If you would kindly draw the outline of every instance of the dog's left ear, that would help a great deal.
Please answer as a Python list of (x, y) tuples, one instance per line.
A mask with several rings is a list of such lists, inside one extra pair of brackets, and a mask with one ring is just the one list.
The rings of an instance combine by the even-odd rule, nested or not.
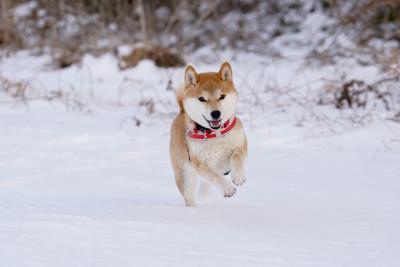
[(219, 77), (220, 77), (222, 81), (231, 81), (232, 83), (232, 69), (230, 65), (226, 60), (221, 66), (219, 72), (218, 71)]

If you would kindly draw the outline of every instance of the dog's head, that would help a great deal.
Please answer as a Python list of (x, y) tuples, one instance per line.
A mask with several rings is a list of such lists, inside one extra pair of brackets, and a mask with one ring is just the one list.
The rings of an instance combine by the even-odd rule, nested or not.
[(210, 128), (215, 130), (221, 128), (222, 125), (234, 115), (236, 107), (238, 95), (232, 80), (232, 70), (230, 65), (228, 62), (224, 62), (221, 66), (219, 72), (197, 73), (195, 69), (191, 66), (188, 66), (185, 71), (185, 87), (183, 101), (184, 108), (191, 120), (206, 128)]

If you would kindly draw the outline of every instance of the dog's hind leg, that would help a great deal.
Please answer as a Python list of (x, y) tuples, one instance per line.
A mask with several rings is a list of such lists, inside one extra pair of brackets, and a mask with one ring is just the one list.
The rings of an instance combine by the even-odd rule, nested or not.
[(179, 189), (185, 201), (186, 206), (191, 207), (192, 207), (196, 206), (196, 202), (197, 180), (197, 176), (191, 166), (186, 165), (180, 172), (176, 173), (176, 182)]

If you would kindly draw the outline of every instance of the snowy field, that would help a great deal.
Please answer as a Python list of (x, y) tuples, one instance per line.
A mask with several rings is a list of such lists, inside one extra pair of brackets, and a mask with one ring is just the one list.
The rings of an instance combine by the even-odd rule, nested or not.
[[(264, 83), (282, 88), (296, 88), (307, 80), (311, 87), (302, 87), (303, 91), (319, 85), (313, 80), (325, 75), (334, 75), (335, 71), (328, 68), (310, 75), (312, 71), (290, 75), (299, 65), (289, 64), (269, 66), (258, 72), (249, 74), (249, 70), (262, 61), (236, 59), (232, 62), (236, 83), (241, 94), (240, 115), (243, 119), (249, 142), (249, 156), (247, 164), (247, 181), (232, 199), (223, 199), (216, 190), (213, 197), (198, 207), (186, 208), (176, 187), (168, 155), (169, 129), (176, 108), (172, 90), (166, 90), (169, 79), (175, 87), (182, 78), (182, 70), (158, 70), (149, 62), (143, 62), (135, 69), (119, 72), (112, 57), (86, 58), (80, 67), (75, 66), (61, 71), (52, 71), (46, 68), (46, 58), (33, 58), (23, 53), (2, 62), (1, 74), (9, 79), (29, 81), (32, 87), (28, 97), (37, 98), (52, 95), (51, 88), (61, 88), (69, 94), (61, 101), (32, 101), (27, 106), (18, 100), (16, 105), (6, 94), (0, 96), (0, 266), (318, 266), (391, 266), (400, 266), (400, 124), (387, 120), (375, 120), (359, 128), (325, 127), (311, 120), (298, 125), (306, 111), (294, 107), (291, 113), (278, 111), (285, 99), (277, 99), (275, 103), (260, 91), (257, 78), (263, 73)], [(373, 79), (373, 68), (359, 73), (355, 70), (352, 75), (364, 75), (364, 79)], [(201, 64), (199, 70), (217, 70), (216, 66)], [(257, 106), (258, 96), (266, 100), (265, 106)], [(84, 102), (84, 109), (75, 104), (78, 100)]]

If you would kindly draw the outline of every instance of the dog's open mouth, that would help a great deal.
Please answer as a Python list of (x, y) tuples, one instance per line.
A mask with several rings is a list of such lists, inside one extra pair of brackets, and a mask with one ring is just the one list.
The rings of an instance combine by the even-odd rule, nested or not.
[(221, 120), (211, 120), (210, 122), (209, 120), (210, 127), (213, 129), (219, 129), (221, 125)]
[(206, 121), (207, 121), (210, 126), (211, 129), (215, 130), (220, 128), (221, 126), (221, 119), (215, 120), (209, 120), (207, 119), (203, 116)]

